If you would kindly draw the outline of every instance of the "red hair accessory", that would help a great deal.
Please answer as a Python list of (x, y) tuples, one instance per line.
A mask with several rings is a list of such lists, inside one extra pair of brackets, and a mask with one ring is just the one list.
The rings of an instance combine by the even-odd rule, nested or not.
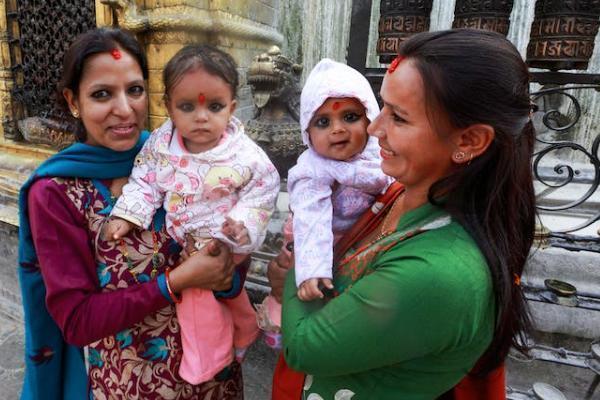
[(198, 101), (200, 105), (201, 103), (201, 105), (205, 103), (206, 99), (205, 95), (201, 93), (201, 94), (198, 95)]
[(340, 102), (336, 101), (337, 102), (334, 102), (332, 107), (334, 111), (340, 108)]
[(110, 53), (112, 57), (116, 60), (118, 60), (123, 56), (118, 48), (114, 48)]
[(388, 68), (387, 73), (391, 74), (392, 73), (396, 70), (399, 64), (403, 61), (405, 57), (400, 55), (398, 55), (392, 62)]
[(520, 286), (521, 284), (521, 278), (516, 273), (512, 274), (514, 275), (514, 283), (516, 286)]

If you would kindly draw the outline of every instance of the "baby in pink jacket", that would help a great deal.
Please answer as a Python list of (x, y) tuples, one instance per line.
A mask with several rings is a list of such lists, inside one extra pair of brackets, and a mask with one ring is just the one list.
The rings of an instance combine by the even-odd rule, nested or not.
[[(165, 101), (171, 119), (155, 130), (138, 155), (131, 175), (111, 213), (112, 219), (104, 232), (117, 241), (134, 226), (148, 228), (156, 210), (162, 206), (166, 212), (166, 227), (169, 234), (183, 246), (188, 236), (193, 238), (197, 250), (216, 238), (230, 246), (237, 261), (243, 260), (264, 242), (267, 224), (273, 211), (280, 184), (279, 174), (264, 152), (245, 134), (242, 123), (233, 116), (238, 78), (236, 66), (231, 56), (211, 46), (191, 45), (180, 50), (168, 63), (163, 74), (165, 86)], [(177, 309), (183, 344), (183, 356), (179, 373), (186, 381), (195, 384), (210, 380), (220, 371), (231, 363), (234, 356), (241, 361), (246, 349), (258, 336), (256, 316), (245, 291), (233, 299), (217, 300), (212, 291), (197, 289), (185, 289)]]

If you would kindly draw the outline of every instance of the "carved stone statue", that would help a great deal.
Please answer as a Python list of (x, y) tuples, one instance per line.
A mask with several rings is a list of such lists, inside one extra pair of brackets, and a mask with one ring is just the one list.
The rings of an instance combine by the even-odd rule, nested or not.
[(57, 150), (61, 150), (66, 147), (75, 142), (76, 138), (72, 131), (72, 127), (66, 122), (60, 122), (54, 119), (39, 117), (28, 117), (17, 122), (18, 128), (26, 141), (33, 144), (40, 144), (49, 146), (53, 149)]
[(302, 66), (294, 63), (283, 55), (277, 46), (273, 46), (266, 53), (256, 56), (249, 69), (247, 78), (248, 84), (252, 87), (254, 101), (258, 111), (255, 117), (246, 123), (246, 133), (265, 150), (273, 162), (282, 178), (287, 178), (287, 172), (295, 163), (298, 156), (305, 148), (302, 142), (299, 123), (299, 111), (300, 89), (299, 80), (302, 70)]

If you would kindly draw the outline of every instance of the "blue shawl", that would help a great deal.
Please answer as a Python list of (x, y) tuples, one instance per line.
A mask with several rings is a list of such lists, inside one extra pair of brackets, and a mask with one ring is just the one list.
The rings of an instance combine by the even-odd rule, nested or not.
[(28, 216), (27, 201), (29, 189), (36, 180), (43, 177), (63, 177), (97, 179), (110, 179), (128, 176), (131, 171), (135, 157), (150, 134), (144, 131), (135, 147), (128, 151), (118, 152), (106, 148), (76, 143), (51, 157), (39, 166), (24, 184), (21, 189), (19, 197), (19, 228), (18, 273), (21, 287), (25, 326), (25, 374), (21, 399), (50, 400), (68, 399), (79, 400), (88, 398), (87, 387), (87, 376), (82, 349), (66, 343), (59, 328), (49, 314), (45, 304), (46, 291), (38, 265), (36, 253), (32, 239)]

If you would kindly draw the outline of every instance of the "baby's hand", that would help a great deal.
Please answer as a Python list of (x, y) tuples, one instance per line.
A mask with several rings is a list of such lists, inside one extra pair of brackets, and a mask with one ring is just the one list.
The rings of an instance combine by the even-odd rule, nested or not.
[(227, 216), (222, 226), (222, 233), (230, 239), (239, 245), (242, 246), (250, 243), (249, 233), (243, 222), (239, 222), (232, 219)]
[[(181, 254), (180, 254), (183, 260), (186, 260), (200, 250), (197, 246), (197, 242), (190, 233), (185, 235), (185, 244)], [(215, 257), (220, 255), (221, 251), (221, 247), (224, 246), (222, 242), (216, 239), (212, 239), (207, 243), (203, 247), (207, 248), (208, 255)]]
[(117, 218), (112, 218), (107, 224), (104, 230), (104, 236), (105, 240), (111, 241), (115, 241), (120, 239), (128, 233), (135, 225), (123, 219)]
[(323, 286), (328, 289), (333, 289), (333, 285), (331, 279), (325, 278), (311, 278), (301, 283), (299, 288), (297, 294), (300, 300), (305, 301), (309, 301), (320, 298), (323, 298), (324, 296), (322, 292), (319, 288), (319, 283)]

